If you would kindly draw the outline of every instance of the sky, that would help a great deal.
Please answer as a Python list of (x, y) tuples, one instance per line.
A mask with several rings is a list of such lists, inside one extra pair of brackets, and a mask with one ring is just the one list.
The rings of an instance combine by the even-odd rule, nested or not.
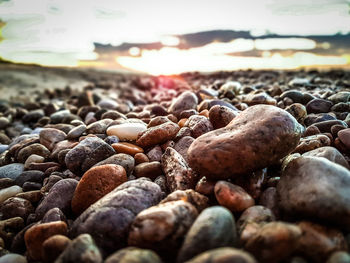
[[(114, 46), (120, 45), (125, 42), (134, 43), (148, 43), (161, 41), (164, 45), (164, 50), (131, 50), (128, 56), (116, 57), (114, 61), (119, 65), (143, 71), (147, 67), (141, 65), (152, 59), (192, 55), (199, 50), (191, 50), (186, 55), (183, 50), (175, 49), (179, 39), (170, 36), (213, 30), (241, 30), (250, 31), (253, 36), (259, 36), (269, 33), (273, 33), (281, 35), (296, 35), (301, 37), (311, 35), (332, 35), (338, 33), (346, 34), (350, 32), (350, 0), (344, 0), (235, 0), (126, 0), (0, 0), (0, 20), (5, 23), (0, 30), (0, 57), (12, 61), (57, 66), (70, 66), (83, 65), (78, 61), (99, 61), (99, 55), (95, 49), (94, 43), (110, 44)], [(222, 68), (230, 68), (231, 62), (227, 62), (225, 56), (222, 60)], [(220, 68), (220, 59), (216, 55), (215, 69)], [(270, 45), (262, 42), (253, 45)], [(199, 57), (192, 61), (196, 65)], [(349, 63), (343, 57), (342, 63)], [(197, 69), (193, 66), (185, 69)], [(272, 67), (278, 62), (271, 62)]]

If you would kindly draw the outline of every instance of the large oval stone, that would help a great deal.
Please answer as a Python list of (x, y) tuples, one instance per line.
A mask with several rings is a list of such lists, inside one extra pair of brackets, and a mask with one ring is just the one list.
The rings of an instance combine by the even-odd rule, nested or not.
[(242, 112), (225, 127), (207, 133), (197, 138), (191, 145), (188, 151), (188, 158), (190, 166), (202, 176), (213, 179), (219, 179), (228, 178), (235, 175), (248, 173), (268, 166), (277, 162), (292, 151), (297, 145), (301, 136), (302, 128), (292, 115), (281, 109), (270, 105), (257, 105), (249, 108)]
[(285, 169), (277, 186), (277, 192), (280, 200), (279, 207), (288, 215), (300, 218), (310, 218), (317, 220), (325, 221), (329, 224), (333, 224), (344, 229), (350, 230), (350, 222), (348, 219), (350, 216), (350, 174), (349, 170), (322, 157), (300, 157), (291, 161)]

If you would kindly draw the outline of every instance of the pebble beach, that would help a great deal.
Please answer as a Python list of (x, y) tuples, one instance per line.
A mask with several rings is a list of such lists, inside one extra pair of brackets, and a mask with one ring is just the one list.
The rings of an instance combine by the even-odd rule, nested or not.
[[(25, 97), (11, 88), (11, 96), (5, 95), (7, 82), (3, 83), (3, 93), (0, 97), (0, 263), (50, 262), (133, 263), (220, 263), (224, 262), (257, 263), (341, 263), (350, 262), (350, 71), (342, 70), (254, 71), (253, 70), (207, 73), (186, 73), (174, 76), (156, 76), (116, 73), (80, 72), (70, 76), (64, 87), (58, 88), (47, 81), (44, 88), (25, 89)], [(61, 81), (68, 78), (68, 70), (58, 72)]]

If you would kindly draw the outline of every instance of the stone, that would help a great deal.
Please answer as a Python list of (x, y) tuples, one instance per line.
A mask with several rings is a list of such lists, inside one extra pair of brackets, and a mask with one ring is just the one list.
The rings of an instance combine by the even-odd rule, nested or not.
[(7, 178), (0, 178), (0, 190), (6, 188), (10, 187), (14, 185), (15, 185), (15, 183), (13, 179)]
[(224, 248), (219, 248), (206, 251), (191, 259), (185, 262), (188, 263), (204, 263), (202, 262), (209, 263), (233, 262), (248, 263), (257, 263), (253, 256), (245, 251), (238, 249), (230, 247), (222, 247)]
[(107, 164), (114, 164), (122, 166), (126, 171), (128, 176), (129, 175), (130, 175), (134, 169), (135, 163), (135, 161), (133, 157), (127, 154), (121, 153), (119, 154), (115, 154), (104, 160), (99, 162), (92, 167), (95, 167)]
[(138, 153), (143, 153), (143, 149), (142, 148), (130, 143), (124, 142), (118, 142), (120, 143), (116, 143), (112, 144), (113, 149), (118, 153), (123, 153), (128, 154), (133, 156)]
[(0, 168), (0, 178), (9, 178), (14, 180), (21, 175), (24, 169), (24, 165), (20, 163), (13, 163), (11, 164), (5, 165), (1, 167)]
[(76, 262), (77, 263), (103, 263), (103, 258), (91, 235), (87, 234), (81, 234), (69, 243), (64, 251), (60, 255), (55, 262), (56, 263)]
[(143, 163), (148, 162), (150, 161), (146, 154), (142, 153), (136, 153), (134, 157), (135, 163), (137, 165)]
[(173, 101), (168, 110), (168, 112), (173, 114), (177, 117), (179, 118), (182, 111), (193, 109), (196, 109), (198, 103), (198, 99), (196, 95), (192, 92), (188, 91), (185, 91), (178, 97), (174, 100)]
[(43, 195), (40, 190), (35, 190), (37, 191), (30, 191), (16, 194), (16, 197), (22, 198), (27, 200), (34, 204), (39, 202), (43, 196)]
[(200, 212), (209, 206), (209, 199), (205, 196), (197, 192), (192, 189), (187, 189), (189, 190), (177, 190), (171, 193), (164, 199), (160, 202), (160, 204), (165, 203), (171, 201), (175, 201), (182, 200), (186, 201), (190, 203), (195, 207), (196, 207), (197, 211)]
[(272, 211), (268, 208), (260, 205), (256, 205), (248, 208), (242, 213), (237, 222), (237, 228), (239, 233), (241, 234), (244, 230), (246, 226), (252, 223), (259, 224), (263, 223), (267, 223), (275, 220), (275, 217)]
[(249, 108), (239, 114), (230, 124), (223, 128), (212, 131), (196, 139), (191, 145), (188, 151), (189, 166), (202, 176), (205, 176), (209, 179), (222, 179), (251, 172), (268, 166), (276, 163), (282, 158), (294, 150), (298, 143), (302, 132), (302, 128), (297, 122), (294, 117), (285, 111), (276, 107), (268, 105), (256, 105)]
[(350, 212), (350, 197), (349, 193), (350, 185), (350, 171), (345, 168), (322, 157), (300, 157), (291, 161), (284, 170), (277, 186), (277, 191), (279, 199), (279, 206), (284, 212), (287, 215), (300, 218), (304, 218), (308, 217), (314, 220), (325, 221), (329, 224), (335, 224), (339, 227), (350, 230), (350, 222), (346, 219)]
[(134, 247), (128, 247), (123, 249), (119, 250), (108, 257), (105, 261), (105, 263), (140, 263), (138, 262), (147, 263), (162, 263), (162, 261), (160, 258), (154, 251), (146, 249), (142, 249)]
[(44, 172), (37, 170), (27, 170), (29, 171), (24, 171), (20, 176), (15, 179), (15, 183), (20, 186), (22, 187), (24, 183), (29, 182), (35, 182), (42, 183), (45, 177), (45, 176)]
[(161, 159), (163, 153), (162, 148), (158, 145), (152, 148), (147, 152), (147, 156), (151, 162), (154, 161), (159, 161), (160, 163)]
[(78, 184), (75, 190), (72, 201), (72, 211), (77, 215), (81, 214), (84, 210), (101, 198), (113, 190), (118, 186), (127, 181), (126, 171), (122, 166), (113, 164), (107, 164), (94, 167), (85, 172)]
[(294, 149), (293, 153), (298, 153), (302, 154), (306, 152), (314, 150), (321, 147), (329, 146), (331, 145), (331, 141), (328, 136), (327, 136), (323, 134), (316, 134), (318, 135), (314, 135), (301, 138), (299, 143), (297, 147)]
[(55, 144), (61, 141), (65, 140), (67, 135), (62, 131), (57, 129), (51, 128), (44, 128), (40, 133), (39, 135), (40, 143), (45, 146), (45, 147), (51, 151), (54, 148)]
[(250, 93), (243, 97), (243, 98), (242, 102), (247, 104), (247, 105), (251, 106), (259, 104), (276, 105), (277, 103), (276, 99), (273, 98), (265, 92), (262, 92), (258, 93)]
[(334, 252), (328, 259), (326, 263), (350, 263), (350, 257), (349, 253), (348, 253), (344, 251), (337, 251), (339, 252)]
[(289, 113), (300, 123), (302, 123), (307, 115), (307, 111), (305, 106), (299, 103), (294, 103), (285, 108), (285, 110)]
[(18, 152), (17, 159), (19, 162), (24, 163), (30, 155), (35, 154), (44, 157), (45, 159), (49, 157), (50, 155), (50, 151), (43, 145), (38, 143), (34, 143), (23, 148)]
[(338, 132), (338, 137), (341, 142), (345, 145), (347, 149), (350, 149), (350, 128), (346, 128), (348, 129), (344, 129)]
[(212, 124), (214, 129), (217, 129), (222, 128), (228, 125), (238, 114), (238, 112), (231, 109), (225, 106), (214, 105), (209, 111), (209, 119)]
[(155, 250), (167, 257), (171, 255), (174, 256), (174, 252), (179, 248), (186, 233), (193, 223), (198, 214), (196, 208), (189, 203), (181, 200), (177, 201), (172, 201), (160, 204), (149, 208), (139, 213), (135, 218), (130, 228), (128, 239), (128, 245)]
[(70, 140), (78, 138), (86, 131), (86, 127), (83, 123), (82, 125), (80, 125), (76, 127), (69, 131), (69, 133), (67, 135), (67, 139)]
[(45, 158), (41, 156), (35, 154), (31, 154), (33, 155), (30, 155), (27, 159), (24, 164), (24, 168), (27, 169), (29, 168), (32, 163), (43, 163), (45, 160)]
[(58, 221), (62, 221), (67, 222), (66, 217), (63, 213), (59, 208), (55, 207), (47, 211), (43, 217), (41, 221), (41, 223), (46, 223)]
[(22, 198), (16, 197), (11, 197), (0, 204), (0, 209), (1, 219), (7, 219), (15, 217), (20, 217), (24, 219), (22, 220), (26, 220), (29, 214), (34, 212), (34, 209), (31, 203), (27, 200)]
[(207, 196), (211, 196), (214, 194), (214, 190), (216, 182), (214, 181), (208, 181), (206, 177), (204, 176), (198, 181), (195, 187), (195, 190), (200, 193)]
[(54, 184), (48, 193), (42, 201), (37, 207), (35, 212), (39, 219), (43, 217), (47, 211), (53, 208), (58, 208), (62, 210), (65, 214), (69, 214), (71, 210), (71, 201), (73, 197), (74, 192), (78, 184), (78, 181), (71, 179), (63, 179)]
[(190, 146), (195, 139), (193, 137), (189, 136), (185, 136), (181, 138), (175, 143), (174, 149), (184, 158), (187, 163), (188, 160), (188, 155), (187, 153)]
[(257, 258), (259, 262), (263, 262), (276, 263), (288, 258), (295, 250), (297, 246), (298, 239), (301, 237), (302, 233), (301, 229), (297, 226), (292, 224), (280, 222), (271, 222), (266, 224), (259, 229), (256, 234), (251, 237), (247, 242), (245, 246), (246, 250), (251, 253)]
[(137, 139), (139, 134), (139, 133), (144, 132), (147, 128), (145, 124), (137, 123), (121, 123), (123, 124), (114, 125), (109, 127), (106, 132), (108, 136), (114, 135), (118, 137), (121, 141), (133, 141)]
[(25, 242), (27, 249), (28, 256), (30, 259), (40, 261), (42, 258), (42, 245), (46, 239), (50, 237), (58, 234), (63, 235), (67, 235), (67, 223), (60, 221), (55, 222), (38, 224), (31, 227), (25, 232), (24, 237)]
[(225, 181), (219, 181), (215, 184), (214, 193), (215, 191), (215, 196), (219, 204), (229, 209), (230, 211), (235, 212), (241, 212), (250, 207), (254, 205), (255, 203), (254, 199), (241, 187)]
[(9, 119), (5, 117), (0, 117), (0, 130), (5, 129), (10, 123)]
[(168, 147), (163, 155), (161, 160), (162, 168), (164, 172), (167, 179), (167, 184), (170, 191), (172, 192), (176, 190), (184, 190), (188, 189), (193, 188), (194, 184), (194, 179), (191, 171), (183, 157), (175, 150), (172, 148)]
[(142, 177), (146, 177), (151, 179), (153, 180), (157, 177), (162, 174), (162, 167), (160, 162), (155, 161), (153, 162), (147, 162), (136, 165), (134, 169), (134, 175), (138, 178)]
[(13, 186), (6, 188), (0, 190), (0, 204), (9, 198), (14, 196), (22, 192), (22, 188), (16, 185), (17, 186)]
[(0, 263), (27, 263), (27, 259), (23, 256), (18, 254), (10, 253), (11, 254), (7, 254), (0, 257)]
[(221, 247), (226, 247), (235, 246), (237, 237), (235, 221), (229, 210), (219, 206), (213, 206), (202, 211), (196, 219), (187, 233), (177, 258), (177, 262), (184, 262), (192, 258), (205, 251)]
[(156, 184), (144, 178), (140, 178), (140, 179), (129, 181), (121, 185), (108, 194), (103, 197), (87, 209), (75, 220), (71, 229), (71, 236), (75, 237), (83, 233), (89, 233), (93, 238), (99, 248), (104, 255), (108, 255), (116, 250), (125, 246), (126, 244), (129, 228), (137, 214), (151, 206), (158, 204), (162, 195), (160, 187)]
[(200, 136), (213, 130), (213, 127), (211, 123), (207, 117), (199, 115), (193, 115), (188, 118), (184, 125), (185, 127), (189, 127), (192, 135), (195, 139), (196, 138)]
[(325, 113), (329, 112), (333, 104), (331, 101), (317, 98), (315, 98), (307, 103), (306, 108), (308, 113)]
[(323, 157), (333, 162), (343, 166), (348, 169), (350, 169), (350, 165), (349, 164), (341, 153), (334, 147), (328, 146), (324, 146), (326, 147), (321, 147), (311, 151), (306, 152), (301, 156), (306, 156)]
[(55, 145), (50, 156), (51, 159), (58, 159), (59, 153), (65, 150), (69, 150), (73, 148), (77, 145), (78, 145), (78, 142), (72, 141), (64, 140), (55, 144)]
[(346, 103), (346, 102), (350, 101), (350, 92), (346, 91), (340, 91), (342, 92), (337, 92), (337, 93), (327, 98), (329, 100), (333, 102), (334, 104), (342, 102)]
[(152, 146), (166, 142), (173, 139), (176, 135), (180, 128), (178, 124), (172, 122), (168, 122), (163, 124), (149, 128), (143, 132), (139, 134), (137, 141), (136, 139), (136, 144), (143, 148), (148, 148)]
[(45, 240), (42, 245), (42, 257), (45, 263), (46, 262), (55, 262), (55, 261), (59, 256), (71, 242), (71, 240), (65, 236), (61, 235), (54, 235)]
[(90, 124), (86, 127), (86, 132), (89, 134), (105, 134), (108, 127), (113, 121), (112, 119), (104, 119), (97, 121)]
[(88, 137), (80, 142), (80, 143), (68, 152), (65, 157), (65, 161), (67, 168), (73, 172), (77, 172), (79, 173), (87, 171), (90, 168), (97, 163), (111, 156), (115, 153), (114, 149), (108, 144), (101, 139), (96, 137)]
[(302, 236), (299, 238), (297, 248), (297, 254), (302, 255), (306, 258), (313, 262), (324, 262), (325, 259), (330, 257), (333, 252), (340, 251), (347, 251), (347, 245), (343, 234), (339, 230), (332, 228), (327, 227), (306, 221), (301, 221), (298, 225), (302, 231)]
[(6, 245), (9, 246), (11, 243), (16, 234), (23, 229), (25, 225), (23, 219), (19, 217), (15, 217), (13, 218), (12, 218), (0, 221), (0, 238), (2, 238)]

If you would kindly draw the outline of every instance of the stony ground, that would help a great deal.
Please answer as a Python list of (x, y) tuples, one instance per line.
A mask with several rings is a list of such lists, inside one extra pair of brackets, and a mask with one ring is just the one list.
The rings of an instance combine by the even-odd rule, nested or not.
[[(172, 77), (157, 77), (114, 74), (83, 73), (77, 78), (83, 85), (79, 88), (66, 82), (63, 90), (50, 87), (27, 93), (24, 99), (1, 95), (0, 116), (0, 262), (104, 262), (109, 263), (124, 262), (191, 262), (299, 263), (308, 262), (350, 262), (350, 165), (350, 72), (335, 70), (326, 72), (308, 71), (283, 72), (259, 71), (220, 72), (213, 74), (190, 73)], [(55, 72), (64, 79), (67, 75)], [(2, 80), (4, 86), (10, 80)]]

